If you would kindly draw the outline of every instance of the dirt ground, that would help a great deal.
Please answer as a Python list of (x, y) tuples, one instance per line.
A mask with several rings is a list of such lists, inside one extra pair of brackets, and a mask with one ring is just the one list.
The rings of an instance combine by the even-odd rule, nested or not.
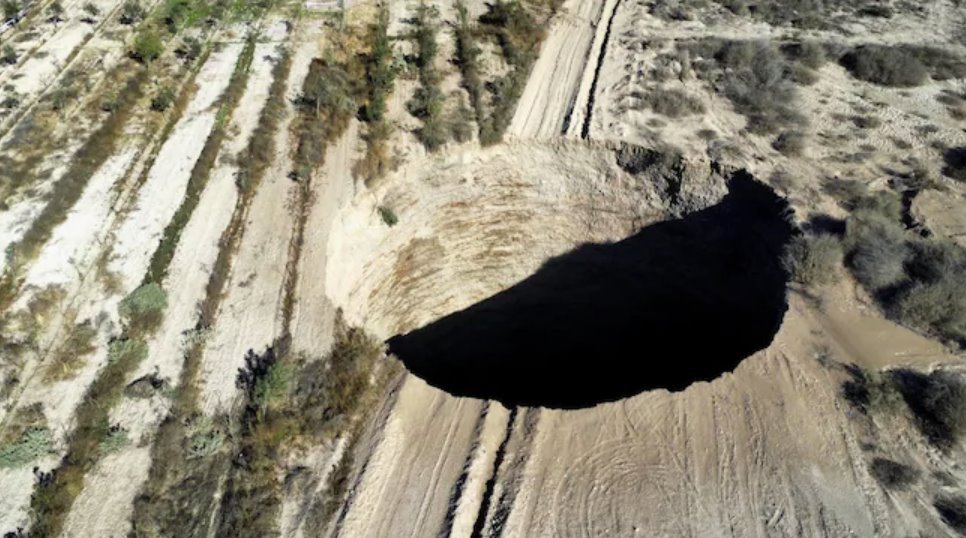
[[(966, 56), (965, 15), (949, 0), (899, 10), (888, 20), (842, 12), (834, 25), (806, 29), (763, 22), (756, 14), (697, 0), (568, 0), (532, 4), (534, 12), (551, 17), (502, 142), (481, 148), (478, 133), (432, 152), (418, 142), (422, 121), (407, 108), (419, 85), (411, 55), (414, 2), (389, 2), (389, 31), (399, 78), (386, 98), (388, 173), (367, 185), (356, 171), (374, 127), (363, 114), (351, 114), (346, 129), (325, 143), (324, 158), (309, 178), (293, 175), (311, 62), (366, 58), (375, 5), (352, 5), (344, 14), (283, 6), (256, 22), (214, 22), (189, 34), (203, 40), (206, 54), (193, 71), (169, 48), (148, 80), (170, 82), (173, 68), (186, 80), (170, 126), (142, 99), (116, 148), (96, 169), (20, 275), (6, 274), (11, 259), (0, 259), (0, 274), (16, 283), (0, 311), (0, 531), (31, 530), (31, 499), (71, 462), (62, 458), (92, 428), (76, 411), (111, 365), (111, 346), (125, 336), (118, 304), (144, 281), (151, 259), (184, 199), (210, 133), (225, 129), (196, 207), (179, 235), (163, 282), (166, 304), (141, 360), (121, 376), (103, 419), (123, 440), (113, 447), (102, 439), (64, 515), (62, 536), (137, 536), (135, 508), (165, 466), (185, 473), (172, 504), (151, 504), (206, 537), (219, 535), (227, 507), (200, 516), (182, 502), (194, 493), (217, 505), (242, 491), (272, 510), (271, 536), (582, 537), (959, 536), (934, 499), (964, 492), (963, 447), (937, 449), (910, 414), (873, 415), (848, 402), (842, 388), (856, 373), (902, 368), (963, 374), (963, 351), (890, 320), (843, 265), (834, 285), (782, 287), (788, 302), (770, 340), (714, 378), (674, 391), (661, 388), (565, 409), (549, 403), (530, 406), (458, 395), (404, 370), (405, 361), (387, 354), (362, 384), (379, 390), (325, 438), (307, 446), (297, 425), (280, 438), (250, 436), (255, 397), (274, 402), (269, 384), (245, 385), (246, 352), (283, 346), (294, 372), (306, 361), (330, 361), (344, 323), (384, 342), (480, 305), (585, 247), (605, 250), (647, 229), (719, 207), (742, 177), (788, 203), (781, 225), (807, 226), (817, 215), (842, 225), (848, 210), (825, 186), (847, 178), (872, 191), (892, 188), (895, 178), (921, 173), (930, 179), (907, 191), (903, 214), (922, 235), (966, 244), (965, 187), (945, 173), (944, 150), (966, 145), (963, 119), (952, 112), (959, 94), (966, 103), (966, 78), (950, 78), (901, 89), (861, 82), (834, 60), (814, 69), (813, 83), (796, 87), (794, 103), (808, 147), (796, 155), (776, 150), (774, 133), (756, 133), (721, 85), (700, 70), (701, 58), (680, 52), (700, 40), (814, 40), (846, 47), (868, 44), (930, 44)], [(86, 93), (62, 116), (84, 135), (50, 152), (22, 183), (0, 185), (0, 249), (19, 241), (47, 204), (47, 196), (72, 164), (71, 157), (98, 123), (78, 120), (102, 90), (103, 72), (123, 63), (132, 29), (118, 22), (118, 0), (98, 0), (102, 16), (93, 24), (80, 21), (81, 2), (65, 2), (67, 21), (26, 23), (3, 34), (21, 59), (0, 69), (0, 86), (23, 97), (21, 109), (0, 117), (0, 153), (16, 162), (29, 153), (13, 136), (45, 96), (63, 86), (66, 70), (101, 58)], [(469, 99), (455, 56), (456, 2), (431, 0), (441, 16), (436, 64), (447, 110)], [(237, 180), (255, 136), (270, 136), (275, 150), (247, 206)], [(619, 359), (642, 368), (687, 367), (681, 351), (640, 340)], [(691, 95), (702, 111), (670, 117), (642, 103), (656, 85)], [(903, 489), (886, 488), (871, 466), (882, 457), (915, 467), (919, 478)], [(506, 67), (496, 38), (481, 44), (487, 107)], [(251, 34), (254, 49), (238, 102), (229, 116), (220, 108)], [(285, 83), (273, 132), (259, 130), (275, 82)], [(51, 435), (21, 462), (19, 436), (33, 427)], [(165, 421), (185, 430), (214, 423), (212, 437), (164, 438)], [(88, 350), (62, 358), (78, 327), (92, 329)], [(215, 295), (210, 284), (222, 255), (229, 255), (224, 287)], [(287, 395), (324, 380), (281, 379)], [(284, 49), (292, 61), (286, 79), (273, 80)], [(587, 356), (588, 379), (613, 361)], [(699, 341), (718, 328), (694, 326), (687, 336)], [(238, 487), (258, 471), (270, 486)], [(466, 5), (474, 20), (488, 9), (483, 1)], [(664, 275), (670, 290), (691, 271)], [(51, 375), (55, 358), (69, 365)], [(377, 372), (399, 372), (383, 384)], [(876, 117), (859, 127), (855, 115)]]

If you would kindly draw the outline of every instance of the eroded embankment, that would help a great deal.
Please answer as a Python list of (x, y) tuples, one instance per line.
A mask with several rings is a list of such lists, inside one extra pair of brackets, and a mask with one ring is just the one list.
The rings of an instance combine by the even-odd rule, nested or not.
[[(688, 163), (644, 150), (636, 161), (606, 147), (571, 142), (507, 146), (459, 154), (411, 166), (385, 189), (360, 197), (337, 218), (330, 243), (329, 291), (351, 319), (390, 339), (391, 350), (418, 376), (452, 394), (530, 405), (578, 408), (656, 388), (682, 389), (697, 380), (708, 380), (732, 369), (745, 357), (770, 344), (785, 311), (785, 274), (779, 258), (792, 229), (785, 219), (787, 205), (767, 187), (744, 173), (721, 172), (706, 163)], [(398, 214), (399, 223), (390, 229), (379, 221), (378, 208), (388, 207)], [(708, 337), (692, 338), (698, 328)]]

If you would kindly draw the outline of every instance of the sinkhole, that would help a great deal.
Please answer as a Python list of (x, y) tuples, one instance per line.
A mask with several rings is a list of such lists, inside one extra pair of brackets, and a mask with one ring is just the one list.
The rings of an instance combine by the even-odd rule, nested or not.
[(787, 275), (780, 260), (783, 248), (793, 232), (785, 200), (743, 171), (727, 179), (727, 194), (715, 204), (677, 218), (655, 222), (616, 242), (585, 244), (545, 261), (536, 271), (513, 285), (482, 300), (388, 339), (389, 350), (414, 374), (430, 384), (455, 395), (496, 400), (508, 405), (579, 408), (624, 398), (652, 389), (682, 390), (694, 382), (711, 380), (734, 369), (743, 359), (768, 346), (778, 330), (786, 310)]

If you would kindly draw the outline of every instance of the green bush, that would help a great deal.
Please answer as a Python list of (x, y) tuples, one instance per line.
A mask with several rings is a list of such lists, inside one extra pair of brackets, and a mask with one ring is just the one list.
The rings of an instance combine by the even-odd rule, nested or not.
[(842, 262), (843, 254), (840, 241), (834, 236), (824, 234), (813, 236), (802, 235), (794, 237), (787, 247), (783, 260), (784, 266), (796, 281), (806, 285), (819, 285), (833, 282), (837, 279), (838, 269)]
[(871, 292), (889, 317), (903, 324), (933, 334), (966, 348), (966, 249), (952, 242), (923, 238), (907, 233), (899, 224), (902, 213), (901, 202), (896, 194), (886, 191), (881, 191), (871, 195), (861, 196), (850, 204), (853, 214), (847, 219), (845, 242), (847, 253), (847, 265), (858, 281)]
[(382, 121), (386, 107), (386, 100), (392, 89), (397, 73), (397, 69), (393, 63), (393, 52), (391, 40), (388, 34), (389, 18), (388, 9), (382, 8), (375, 24), (370, 28), (369, 37), (371, 48), (365, 59), (368, 95), (368, 99), (362, 110), (362, 118), (369, 123)]
[(52, 453), (52, 438), (49, 430), (45, 428), (29, 428), (18, 439), (0, 447), (0, 468), (15, 468), (27, 466), (39, 458)]
[(163, 318), (163, 312), (167, 305), (167, 297), (165, 292), (159, 284), (152, 282), (141, 286), (120, 302), (118, 311), (130, 336), (137, 336), (149, 333), (159, 325)]
[(470, 22), (467, 8), (461, 0), (456, 3), (458, 22), (455, 29), (456, 51), (456, 63), (460, 70), (462, 78), (462, 86), (467, 91), (469, 98), (469, 103), (478, 121), (484, 115), (483, 104), (483, 84), (480, 72), (479, 57), (482, 51), (477, 44), (475, 28)]
[(99, 449), (102, 455), (107, 455), (117, 452), (130, 445), (131, 441), (126, 430), (118, 425), (114, 425), (109, 428), (107, 434), (101, 442)]
[(194, 421), (190, 426), (190, 431), (187, 437), (188, 445), (187, 454), (190, 459), (194, 459), (207, 457), (221, 450), (224, 445), (226, 438), (224, 433), (208, 418)]
[(876, 457), (871, 462), (869, 468), (872, 475), (885, 487), (892, 490), (904, 490), (917, 481), (920, 476), (920, 472), (911, 466), (907, 465), (884, 458)]
[(96, 17), (100, 14), (100, 10), (96, 5), (91, 2), (86, 2), (82, 8), (86, 14), (90, 17)]
[(181, 44), (175, 49), (175, 54), (180, 58), (188, 62), (196, 60), (201, 55), (203, 47), (201, 42), (197, 38), (189, 36), (182, 40)]
[(137, 0), (127, 0), (122, 7), (120, 18), (121, 23), (127, 25), (132, 25), (140, 21), (145, 17), (145, 10)]
[(49, 21), (54, 22), (61, 22), (64, 11), (63, 5), (60, 0), (56, 0), (47, 6), (46, 12)]
[(165, 86), (160, 89), (156, 95), (152, 98), (151, 105), (151, 109), (157, 112), (163, 112), (169, 109), (174, 103), (176, 99), (176, 93), (171, 87)]
[(902, 408), (903, 400), (895, 380), (891, 373), (874, 370), (866, 370), (854, 365), (847, 365), (846, 369), (852, 378), (842, 383), (842, 395), (851, 405), (864, 413), (881, 412), (893, 412)]
[(398, 223), (398, 218), (394, 211), (390, 208), (385, 206), (379, 206), (378, 209), (379, 214), (384, 223), (388, 226), (391, 227)]
[(814, 41), (802, 41), (784, 45), (780, 48), (786, 57), (810, 69), (820, 69), (827, 61), (827, 56), (825, 48), (820, 42)]
[(841, 64), (853, 74), (858, 79), (884, 86), (897, 87), (910, 87), (920, 85), (924, 83), (928, 75), (927, 69), (917, 58), (898, 47), (875, 45), (867, 45), (858, 48), (847, 54), (841, 59)]
[(11, 20), (17, 17), (23, 8), (23, 4), (18, 0), (3, 0), (2, 5), (4, 20)]
[(163, 52), (164, 48), (163, 42), (158, 34), (149, 30), (140, 34), (135, 41), (133, 49), (131, 53), (132, 57), (143, 63), (149, 63), (159, 58)]
[(129, 339), (116, 339), (109, 344), (108, 355), (108, 364), (114, 364), (123, 361), (132, 361), (136, 364), (146, 358), (148, 350), (147, 345), (141, 341)]
[(18, 56), (16, 51), (13, 46), (8, 44), (4, 45), (0, 59), (4, 64), (12, 65), (16, 64), (18, 60)]

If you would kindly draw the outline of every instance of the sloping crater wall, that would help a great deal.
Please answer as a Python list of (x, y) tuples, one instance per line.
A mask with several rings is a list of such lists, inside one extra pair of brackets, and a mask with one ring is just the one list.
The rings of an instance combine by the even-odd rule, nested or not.
[[(340, 213), (333, 226), (326, 279), (328, 294), (349, 320), (389, 340), (390, 348), (412, 372), (432, 384), (457, 395), (497, 399), (509, 404), (579, 407), (624, 397), (651, 388), (680, 389), (697, 380), (714, 378), (771, 341), (785, 310), (785, 275), (778, 258), (791, 230), (784, 218), (788, 206), (769, 189), (743, 173), (723, 173), (708, 163), (649, 164), (628, 169), (615, 148), (576, 142), (557, 142), (548, 144), (518, 143), (429, 160), (403, 169), (375, 193), (362, 193)], [(392, 207), (400, 222), (390, 229), (379, 220), (378, 207)]]

